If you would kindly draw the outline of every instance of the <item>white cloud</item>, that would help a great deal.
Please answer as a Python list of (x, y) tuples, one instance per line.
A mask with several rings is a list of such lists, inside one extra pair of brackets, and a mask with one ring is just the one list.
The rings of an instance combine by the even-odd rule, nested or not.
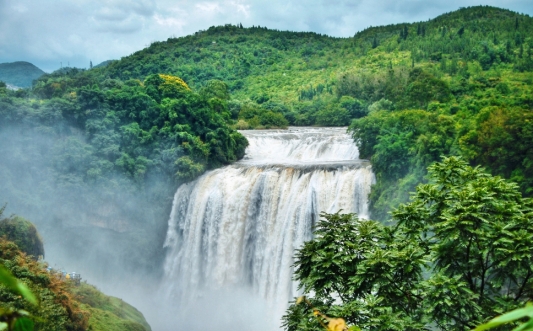
[(203, 2), (196, 4), (195, 7), (205, 14), (212, 14), (217, 12), (221, 12), (220, 6), (218, 3), (214, 2)]
[(18, 4), (16, 4), (12, 6), (13, 10), (19, 13), (23, 13), (27, 12), (28, 8), (26, 6)]
[(231, 1), (230, 4), (236, 9), (237, 13), (241, 13), (242, 14), (246, 16), (244, 17), (249, 17), (250, 15), (250, 5), (245, 3), (244, 4), (244, 1), (237, 2), (239, 1)]
[(171, 17), (164, 17), (160, 14), (156, 14), (154, 17), (155, 21), (160, 25), (167, 27), (176, 27), (180, 29), (184, 27), (186, 23), (184, 21), (177, 18)]

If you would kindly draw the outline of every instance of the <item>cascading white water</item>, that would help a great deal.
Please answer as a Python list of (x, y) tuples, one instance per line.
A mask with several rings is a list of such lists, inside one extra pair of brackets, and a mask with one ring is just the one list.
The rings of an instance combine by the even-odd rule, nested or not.
[[(312, 237), (312, 227), (319, 219), (320, 212), (357, 212), (360, 217), (368, 218), (367, 197), (374, 179), (369, 162), (358, 159), (358, 151), (350, 136), (341, 128), (292, 128), (288, 130), (246, 131), (242, 132), (250, 142), (243, 160), (232, 165), (209, 172), (192, 182), (180, 186), (175, 195), (165, 245), (168, 249), (165, 265), (165, 277), (164, 286), (174, 303), (184, 312), (199, 298), (213, 298), (203, 302), (225, 301), (228, 297), (244, 291), (245, 296), (237, 301), (246, 306), (258, 301), (262, 302), (265, 310), (259, 313), (265, 315), (279, 327), (279, 321), (290, 300), (297, 296), (297, 285), (292, 280), (293, 270), (292, 266), (295, 250)], [(263, 325), (251, 328), (247, 321), (244, 329), (269, 329)], [(243, 309), (237, 309), (233, 314), (245, 313)], [(228, 289), (223, 295), (215, 294)], [(225, 316), (229, 321), (236, 318)], [(237, 304), (229, 299), (230, 305)]]

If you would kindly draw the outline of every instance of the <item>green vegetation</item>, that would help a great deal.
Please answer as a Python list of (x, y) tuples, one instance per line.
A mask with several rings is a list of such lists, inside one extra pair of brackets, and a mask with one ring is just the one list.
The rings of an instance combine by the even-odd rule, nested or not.
[(68, 291), (68, 284), (59, 280), (59, 278), (49, 275), (42, 265), (23, 254), (14, 243), (0, 239), (0, 264), (9, 270), (16, 278), (25, 283), (37, 298), (39, 305), (33, 305), (19, 296), (4, 288), (0, 288), (0, 308), (5, 311), (16, 310), (22, 310), (26, 311), (31, 315), (35, 325), (35, 330), (86, 330), (87, 326), (88, 312), (80, 309), (79, 305)]
[(8, 63), (0, 63), (0, 81), (22, 88), (27, 88), (32, 86), (32, 82), (40, 77), (46, 73), (40, 69), (32, 64), (27, 62), (19, 61), (18, 62)]
[(355, 36), (359, 41), (379, 39), (379, 46), (369, 52), (352, 71), (342, 75), (336, 85), (338, 94), (356, 97), (370, 105), (368, 116), (353, 121), (350, 129), (363, 157), (371, 160), (378, 180), (371, 196), (373, 218), (387, 220), (387, 212), (402, 202), (407, 201), (408, 194), (426, 176), (426, 167), (439, 160), (441, 155), (460, 155), (472, 165), (482, 165), (494, 175), (499, 175), (517, 182), (525, 196), (532, 195), (531, 140), (531, 112), (533, 105), (532, 40), (533, 18), (490, 7), (472, 7), (443, 15), (427, 22), (372, 28)]
[[(68, 280), (61, 279), (58, 274), (47, 272), (45, 264), (36, 261), (21, 250), (15, 242), (0, 237), (0, 330), (7, 326), (11, 330), (91, 330), (95, 331), (120, 330), (142, 331), (151, 330), (141, 313), (128, 304), (117, 298), (107, 296), (100, 292), (90, 285), (82, 283), (78, 285)], [(17, 216), (13, 216), (0, 222), (8, 221), (10, 225), (26, 226), (28, 222), (35, 231), (35, 227), (29, 222), (25, 220), (21, 221)], [(8, 323), (3, 326), (2, 322)]]
[[(223, 100), (224, 118), (231, 128), (244, 129), (285, 127), (289, 125), (318, 125), (331, 126), (348, 125), (355, 119), (351, 129), (364, 157), (372, 160), (379, 181), (370, 198), (375, 219), (385, 220), (389, 210), (407, 199), (409, 191), (424, 178), (427, 166), (443, 155), (460, 155), (473, 165), (481, 164), (494, 174), (511, 178), (519, 183), (524, 194), (531, 195), (531, 180), (528, 117), (532, 106), (533, 58), (533, 18), (510, 11), (487, 6), (478, 6), (461, 9), (424, 22), (373, 27), (357, 33), (351, 38), (334, 38), (314, 33), (299, 33), (230, 25), (209, 28), (189, 36), (153, 43), (148, 47), (129, 56), (86, 71), (69, 68), (39, 78), (29, 96), (20, 91), (18, 96), (25, 98), (37, 97), (43, 100), (62, 99), (61, 104), (50, 103), (51, 108), (81, 108), (63, 115), (83, 129), (94, 122), (76, 118), (99, 104), (101, 113), (112, 109), (120, 119), (119, 128), (130, 121), (140, 123), (142, 115), (146, 124), (139, 128), (143, 131), (127, 130), (131, 134), (143, 135), (143, 148), (153, 133), (149, 125), (154, 119), (147, 99), (111, 102), (105, 99), (112, 93), (139, 95), (145, 93), (161, 107), (159, 97), (133, 82), (149, 82), (149, 77), (163, 73), (179, 77), (201, 95), (205, 89), (223, 87), (217, 99)], [(199, 162), (207, 150), (196, 149), (195, 156), (186, 155), (165, 171), (186, 179), (194, 177), (205, 169), (232, 161), (239, 153), (218, 152), (226, 143), (209, 151), (219, 162)], [(121, 171), (142, 177), (163, 162), (152, 156), (127, 152), (129, 157), (120, 158)], [(112, 166), (107, 163), (88, 169), (91, 178), (107, 171)], [(138, 115), (124, 118), (124, 114), (132, 112), (132, 107), (140, 107)], [(109, 155), (121, 144), (115, 142), (104, 151)], [(158, 123), (156, 138), (169, 137), (161, 134), (162, 123)], [(177, 153), (173, 148), (164, 148), (165, 154)], [(494, 132), (488, 130), (494, 123), (499, 128)], [(117, 157), (113, 155), (112, 160), (115, 169)], [(206, 135), (199, 138), (205, 143)], [(211, 109), (218, 107), (210, 102)]]
[[(165, 229), (173, 194), (180, 183), (194, 179), (206, 170), (228, 164), (243, 157), (247, 141), (242, 135), (229, 126), (233, 123), (228, 105), (229, 94), (225, 83), (213, 80), (196, 92), (178, 77), (160, 74), (150, 75), (144, 81), (107, 79), (100, 81), (91, 79), (91, 71), (66, 70), (41, 78), (31, 90), (7, 91), (0, 95), (0, 135), (5, 143), (0, 145), (1, 165), (0, 180), (3, 184), (0, 200), (31, 218), (41, 227), (51, 241), (64, 243), (73, 258), (84, 259), (89, 238), (109, 238), (108, 246), (125, 264), (125, 270), (143, 270), (148, 273), (158, 270), (163, 256), (162, 249)], [(105, 266), (109, 254), (97, 249), (94, 264)], [(80, 233), (101, 232), (103, 221), (109, 233), (86, 236)]]
[[(531, 46), (532, 20), (529, 16), (487, 6), (478, 6), (459, 10), (425, 22), (374, 27), (359, 32), (352, 38), (333, 38), (318, 34), (270, 30), (264, 27), (245, 28), (232, 25), (213, 27), (182, 38), (170, 38), (165, 42), (155, 42), (149, 47), (95, 71), (93, 75), (118, 79), (144, 79), (151, 74), (168, 73), (181, 77), (190, 85), (199, 88), (214, 78), (226, 82), (234, 100), (240, 103), (252, 103), (262, 111), (277, 111), (292, 125), (348, 125), (352, 119), (364, 116), (375, 102), (390, 101), (388, 109), (426, 108), (433, 101), (454, 104), (454, 88), (450, 85), (452, 77), (469, 79), (491, 69), (498, 70), (503, 78), (508, 73), (532, 72)], [(510, 89), (507, 93), (514, 94), (512, 84), (506, 83)], [(474, 97), (475, 91), (467, 90), (466, 94)], [(413, 66), (420, 69), (410, 74)], [(511, 80), (522, 78), (513, 74)], [(498, 89), (506, 91), (504, 83)], [(239, 116), (245, 124), (247, 118)]]
[(40, 257), (44, 257), (44, 248), (42, 239), (35, 226), (29, 221), (21, 217), (14, 215), (10, 217), (2, 219), (3, 213), (5, 209), (5, 206), (0, 209), (0, 237), (13, 242), (19, 247), (19, 249), (36, 260)]
[[(354, 121), (350, 128), (363, 157), (371, 159), (378, 182), (372, 193), (371, 200), (375, 218), (383, 220), (387, 218), (387, 211), (407, 199), (407, 193), (423, 180), (426, 166), (440, 159), (440, 155), (459, 155), (474, 165), (483, 165), (493, 174), (512, 179), (520, 185), (522, 193), (529, 197), (533, 193), (531, 178), (532, 173), (531, 162), (533, 150), (530, 145), (532, 128), (531, 98), (533, 87), (530, 82), (533, 77), (531, 73), (520, 73), (500, 67), (480, 72), (467, 78), (458, 76), (447, 77), (452, 95), (450, 100), (442, 103), (435, 101), (431, 102), (423, 109), (390, 110), (384, 109), (372, 111), (368, 116)], [(404, 85), (407, 95), (412, 86), (409, 82)], [(416, 67), (411, 73), (418, 71)]]
[[(37, 221), (51, 226), (45, 230), (59, 238), (67, 231), (109, 235), (109, 243), (130, 243), (107, 247), (132, 270), (159, 270), (166, 223), (175, 187), (207, 171), (242, 158), (247, 142), (235, 129), (283, 128), (289, 125), (349, 126), (362, 158), (370, 158), (377, 180), (370, 197), (373, 218), (384, 222), (392, 209), (394, 227), (370, 221), (356, 221), (353, 216), (327, 215), (316, 236), (298, 254), (297, 277), (306, 293), (314, 293), (309, 302), (329, 316), (344, 316), (350, 325), (376, 329), (469, 329), (495, 315), (516, 308), (531, 298), (529, 269), (530, 199), (533, 194), (533, 18), (493, 7), (481, 6), (461, 9), (424, 22), (368, 28), (351, 38), (333, 38), (313, 33), (298, 33), (229, 25), (213, 27), (190, 36), (158, 42), (127, 57), (85, 70), (66, 68), (39, 78), (29, 90), (10, 91), (0, 82), (0, 139), (9, 143), (1, 144), (0, 201), (40, 217)], [(288, 330), (320, 327), (303, 305), (290, 307), (286, 320)], [(87, 239), (79, 237), (67, 246), (82, 258)], [(427, 168), (443, 156), (459, 156), (430, 167), (431, 184), (419, 186), (428, 179)], [(518, 186), (470, 167), (481, 165), (492, 175), (510, 179)], [(419, 187), (413, 200), (407, 204), (409, 193)], [(100, 265), (113, 265), (101, 258)], [(96, 318), (87, 323), (102, 323)], [(110, 307), (106, 313), (117, 315)]]
[[(392, 213), (394, 224), (387, 226), (375, 221), (359, 220), (352, 214), (323, 214), (325, 219), (317, 225), (314, 239), (304, 244), (296, 255), (295, 274), (310, 302), (326, 315), (346, 318), (347, 324), (374, 330), (423, 330), (427, 329), (468, 330), (496, 315), (521, 306), (533, 296), (531, 289), (533, 282), (530, 261), (533, 251), (530, 244), (533, 234), (533, 200), (522, 197), (516, 184), (492, 176), (456, 157), (450, 157), (429, 167), (430, 184), (420, 184), (409, 203), (401, 205)], [(311, 330), (321, 328), (308, 306), (293, 304), (284, 319), (286, 330)]]
[(507, 313), (497, 317), (484, 324), (477, 327), (473, 331), (481, 331), (491, 329), (502, 325), (511, 323), (525, 318), (529, 319), (515, 328), (511, 331), (529, 331), (533, 330), (533, 306), (530, 302), (523, 308), (519, 308)]
[[(0, 308), (0, 330), (32, 330), (34, 325), (32, 320), (28, 318), (28, 314), (26, 311), (22, 310)], [(33, 305), (38, 305), (37, 299), (26, 285), (15, 277), (2, 265), (0, 265), (0, 286), (13, 293), (19, 295)]]
[(88, 330), (112, 331), (116, 330), (119, 331), (123, 330), (128, 331), (150, 331), (151, 329), (141, 313), (132, 306), (118, 298), (106, 296), (91, 285), (83, 283), (79, 286), (74, 286), (70, 288), (75, 297), (81, 304), (80, 306), (90, 312), (90, 316), (88, 322)]

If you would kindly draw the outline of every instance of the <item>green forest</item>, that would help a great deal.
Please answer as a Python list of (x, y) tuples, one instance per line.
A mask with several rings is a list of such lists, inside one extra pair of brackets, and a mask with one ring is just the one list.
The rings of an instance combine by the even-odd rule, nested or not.
[[(291, 126), (347, 126), (362, 157), (371, 161), (376, 180), (370, 198), (372, 221), (356, 223), (351, 215), (328, 214), (316, 237), (297, 253), (296, 276), (306, 293), (315, 293), (309, 302), (328, 315), (344, 317), (348, 323), (370, 330), (417, 330), (424, 329), (467, 330), (531, 299), (530, 237), (533, 184), (533, 17), (489, 6), (463, 8), (423, 22), (370, 27), (349, 38), (335, 38), (320, 34), (272, 30), (265, 27), (234, 25), (215, 26), (188, 36), (160, 41), (121, 59), (88, 69), (64, 68), (34, 80), (31, 88), (12, 90), (0, 82), (0, 139), (0, 155), (9, 155), (0, 171), (0, 202), (27, 212), (42, 231), (68, 233), (91, 231), (129, 245), (127, 250), (117, 248), (117, 253), (130, 270), (159, 270), (163, 255), (162, 242), (175, 188), (210, 170), (242, 159), (248, 141), (236, 130), (280, 128)], [(321, 327), (308, 306), (294, 304), (287, 313), (284, 324), (288, 330), (315, 330)], [(114, 233), (87, 228), (86, 219), (126, 219)], [(81, 253), (89, 243), (79, 236), (70, 243), (73, 252)], [(452, 237), (461, 249), (472, 246), (472, 254), (465, 257), (453, 250)], [(366, 252), (354, 251), (349, 242), (361, 242)], [(359, 238), (342, 238), (343, 233), (359, 233)], [(352, 253), (330, 262), (340, 251)], [(498, 290), (504, 287), (510, 294), (504, 298)], [(114, 261), (101, 261), (102, 271)], [(326, 257), (328, 261), (317, 261), (314, 256)], [(389, 272), (380, 274), (386, 264)], [(339, 237), (328, 238), (341, 230)], [(493, 239), (505, 232), (500, 241)], [(21, 171), (26, 163), (33, 166)]]
[[(84, 162), (83, 168), (73, 167), (83, 182), (103, 178), (111, 171), (117, 171), (138, 182), (154, 171), (178, 178), (192, 178), (206, 169), (233, 161), (241, 157), (244, 140), (230, 129), (283, 128), (289, 125), (349, 126), (363, 158), (371, 159), (378, 182), (372, 193), (372, 209), (374, 219), (385, 220), (390, 209), (406, 199), (415, 186), (424, 179), (427, 167), (444, 155), (460, 155), (472, 165), (483, 165), (492, 173), (518, 182), (524, 195), (531, 195), (530, 111), (533, 104), (533, 18), (495, 7), (481, 6), (461, 9), (424, 22), (367, 28), (351, 38), (334, 38), (314, 33), (300, 33), (234, 25), (212, 27), (189, 36), (158, 42), (118, 61), (110, 61), (104, 66), (87, 70), (65, 68), (38, 78), (30, 90), (4, 91), (1, 110), (5, 125), (24, 122), (24, 125), (55, 127), (52, 131), (59, 132), (58, 119), (67, 127), (81, 130), (98, 161)], [(189, 87), (196, 93), (181, 93), (178, 88), (167, 90), (153, 75), (167, 74), (183, 79), (185, 92)], [(174, 118), (171, 109), (184, 109), (183, 118)], [(205, 115), (217, 114), (207, 127)], [(77, 155), (79, 161), (86, 156)]]

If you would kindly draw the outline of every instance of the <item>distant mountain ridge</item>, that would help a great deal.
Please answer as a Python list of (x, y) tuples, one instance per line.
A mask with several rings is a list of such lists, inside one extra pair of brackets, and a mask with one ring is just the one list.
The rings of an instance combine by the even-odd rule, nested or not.
[(8, 84), (12, 85), (16, 87), (23, 87), (21, 88), (31, 87), (33, 80), (37, 79), (46, 73), (45, 72), (31, 63), (23, 61), (16, 61), (18, 62), (6, 63), (0, 63), (0, 80)]
[(495, 63), (520, 62), (515, 59), (528, 50), (533, 42), (529, 37), (533, 28), (533, 20), (530, 16), (491, 6), (474, 6), (460, 9), (423, 22), (405, 23), (374, 27), (358, 32), (351, 38), (337, 38), (311, 32), (297, 32), (273, 30), (257, 26), (246, 28), (229, 24), (215, 27), (186, 36), (153, 43), (148, 47), (103, 67), (104, 76), (120, 80), (135, 79), (142, 80), (150, 74), (167, 73), (181, 77), (190, 85), (200, 87), (213, 78), (227, 83), (236, 99), (269, 100), (297, 106), (303, 100), (314, 100), (332, 90), (335, 83), (345, 73), (364, 67), (374, 71), (400, 67), (409, 68), (412, 64), (429, 63), (438, 65), (444, 57), (447, 61), (477, 61), (486, 69)]

